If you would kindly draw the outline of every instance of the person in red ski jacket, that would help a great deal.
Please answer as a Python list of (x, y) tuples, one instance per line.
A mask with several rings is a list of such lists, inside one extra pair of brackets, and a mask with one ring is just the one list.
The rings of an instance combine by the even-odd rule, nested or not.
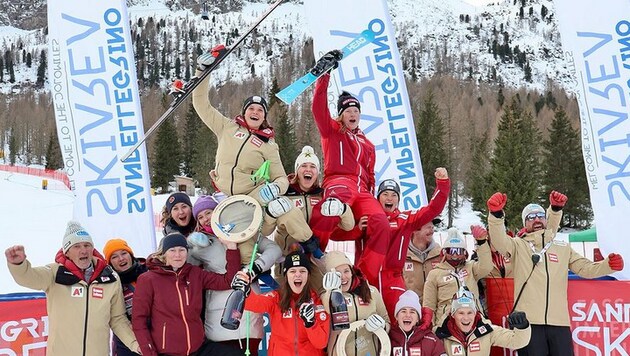
[(186, 262), (188, 253), (187, 240), (181, 233), (169, 233), (162, 241), (162, 248), (160, 252), (149, 256), (146, 261), (149, 271), (140, 275), (137, 281), (133, 302), (132, 326), (144, 356), (171, 355), (175, 356), (202, 355), (214, 352), (227, 356), (236, 354), (233, 350), (217, 343), (208, 342), (205, 338), (203, 323), (201, 319), (202, 303), (202, 296), (205, 289), (222, 290), (230, 289), (232, 279), (240, 267), (240, 255), (235, 243), (227, 246), (226, 257), (226, 273), (222, 275), (206, 271), (199, 267)]
[(304, 355), (313, 356), (324, 356), (328, 342), (330, 330), (330, 324), (329, 317), (321, 301), (313, 287), (310, 273), (311, 267), (309, 260), (302, 252), (296, 251), (286, 256), (283, 267), (284, 280), (279, 290), (263, 294), (252, 293), (247, 297), (244, 309), (259, 313), (265, 313), (269, 315), (272, 332), (269, 342), (268, 356)]
[(447, 355), (442, 342), (430, 329), (425, 329), (421, 328), (420, 315), (422, 314), (418, 296), (413, 290), (409, 290), (401, 294), (395, 306), (395, 323), (390, 330), (389, 335), (391, 341), (392, 355), (408, 355), (445, 356)]
[[(407, 251), (414, 231), (418, 230), (424, 225), (430, 222), (441, 213), (449, 196), (450, 184), (447, 169), (440, 167), (435, 170), (436, 187), (431, 199), (427, 205), (416, 211), (399, 211), (398, 206), (400, 199), (400, 186), (393, 180), (384, 180), (379, 187), (378, 198), (388, 218), (391, 230), (391, 240), (387, 252), (383, 269), (380, 274), (380, 289), (391, 320), (395, 319), (394, 310), (400, 296), (407, 289), (402, 274), (407, 255)], [(423, 328), (429, 328), (428, 323), (432, 320), (423, 318)], [(429, 317), (430, 310), (423, 310), (423, 317)]]
[[(375, 164), (375, 147), (359, 127), (361, 106), (359, 100), (346, 91), (342, 92), (337, 101), (337, 116), (334, 120), (330, 113), (327, 100), (327, 90), (331, 74), (326, 73), (317, 80), (313, 99), (312, 112), (320, 134), (324, 158), (323, 202), (320, 209), (314, 208), (311, 225), (333, 231), (341, 219), (330, 212), (337, 212), (329, 207), (346, 203), (351, 207), (356, 221), (363, 216), (367, 216), (367, 225), (366, 232), (368, 239), (362, 255), (356, 264), (365, 274), (370, 284), (377, 286), (378, 273), (383, 264), (390, 238), (389, 223), (380, 205), (374, 196), (375, 182), (374, 168)], [(331, 51), (320, 59), (313, 70), (323, 67), (327, 68), (331, 63), (335, 67), (340, 58), (339, 51)]]

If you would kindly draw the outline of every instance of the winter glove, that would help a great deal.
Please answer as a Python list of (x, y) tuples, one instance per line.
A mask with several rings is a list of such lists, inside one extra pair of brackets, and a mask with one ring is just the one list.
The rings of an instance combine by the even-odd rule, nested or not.
[(303, 249), (305, 253), (309, 253), (313, 255), (314, 257), (320, 259), (323, 255), (323, 254), (319, 246), (319, 239), (315, 236), (313, 235), (312, 237), (307, 240), (303, 242), (300, 242), (300, 244)]
[(372, 333), (379, 329), (384, 329), (386, 324), (385, 321), (380, 315), (376, 314), (372, 314), (366, 319), (365, 326), (366, 330)]
[(187, 238), (189, 245), (196, 247), (202, 248), (206, 247), (210, 245), (210, 241), (208, 237), (208, 236), (203, 233), (199, 232), (192, 232)]
[(280, 186), (276, 183), (271, 182), (273, 183), (268, 183), (263, 186), (259, 192), (259, 195), (262, 201), (266, 204), (278, 197), (280, 193)]
[(340, 216), (344, 213), (346, 209), (346, 205), (337, 198), (328, 198), (321, 204), (321, 214), (328, 217), (335, 216)]
[(421, 311), (422, 315), (420, 322), (420, 329), (423, 330), (430, 330), (432, 327), (432, 322), (434, 314), (433, 310), (427, 307), (422, 307)]
[(278, 218), (288, 212), (291, 208), (291, 201), (287, 197), (281, 196), (274, 199), (269, 202), (266, 208), (267, 213), (274, 218)]
[(317, 77), (321, 75), (330, 70), (338, 68), (338, 63), (343, 57), (343, 53), (339, 50), (332, 50), (327, 53), (323, 56), (317, 61), (315, 66), (311, 69), (310, 73)]
[(341, 274), (333, 269), (332, 270), (332, 271), (326, 273), (323, 278), (323, 288), (327, 291), (336, 290), (334, 289), (339, 289), (341, 285)]
[(243, 277), (240, 273), (237, 273), (234, 277), (231, 284), (232, 289), (237, 290), (242, 290), (247, 298), (251, 290), (249, 282), (245, 279)]
[(608, 257), (608, 262), (609, 266), (612, 270), (619, 271), (623, 270), (624, 266), (624, 263), (623, 258), (620, 254), (611, 253)]
[(485, 240), (488, 238), (488, 234), (487, 230), (483, 227), (479, 225), (471, 225), (471, 232), (475, 240)]
[(299, 315), (302, 320), (303, 320), (304, 324), (305, 327), (308, 328), (312, 327), (315, 323), (315, 312), (314, 307), (312, 303), (304, 303), (300, 306), (299, 311)]
[(507, 195), (503, 193), (499, 192), (495, 193), (489, 198), (487, 202), (487, 206), (490, 212), (497, 212), (502, 211), (506, 204), (507, 200)]
[(508, 321), (511, 328), (521, 329), (525, 329), (529, 326), (529, 322), (527, 318), (526, 317), (526, 313), (521, 311), (513, 311), (508, 317)]
[(242, 271), (248, 275), (250, 279), (250, 283), (254, 282), (254, 281), (259, 275), (263, 273), (263, 271), (261, 267), (255, 262), (254, 261), (252, 268), (252, 270), (249, 270), (248, 266), (243, 267)]
[(552, 207), (557, 207), (561, 208), (564, 207), (568, 199), (566, 195), (554, 190), (550, 193), (549, 198), (550, 203)]
[(197, 59), (197, 70), (203, 71), (209, 66), (213, 64), (219, 56), (223, 55), (228, 49), (223, 45), (217, 45), (207, 52), (200, 55)]

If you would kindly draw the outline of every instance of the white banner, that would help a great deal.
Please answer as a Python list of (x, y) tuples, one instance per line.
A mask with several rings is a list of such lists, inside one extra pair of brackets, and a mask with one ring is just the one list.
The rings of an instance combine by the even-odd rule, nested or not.
[(306, 0), (305, 5), (305, 12), (314, 41), (315, 58), (317, 59), (330, 50), (343, 48), (362, 31), (369, 28), (377, 34), (373, 43), (366, 46), (340, 62), (339, 68), (333, 71), (333, 95), (329, 95), (329, 106), (335, 113), (338, 94), (344, 89), (356, 96), (361, 101), (361, 128), (376, 147), (376, 162), (375, 171), (377, 187), (382, 180), (392, 178), (397, 180), (401, 187), (402, 198), (400, 203), (403, 210), (413, 210), (427, 204), (426, 192), (416, 138), (415, 128), (396, 41), (395, 31), (391, 23), (386, 0)]
[(66, 171), (76, 196), (74, 218), (80, 222), (93, 237), (96, 249), (101, 250), (107, 240), (116, 237), (127, 240), (137, 256), (144, 256), (155, 250), (155, 237), (147, 160), (144, 145), (124, 163), (118, 159), (144, 134), (128, 15), (125, 1), (50, 0), (48, 6), (49, 44), (48, 49), (49, 79), (53, 97), (58, 134)]
[(619, 279), (630, 280), (630, 247), (625, 230), (630, 212), (630, 124), (628, 118), (630, 98), (630, 0), (607, 1), (603, 3), (587, 0), (556, 0), (555, 5), (565, 55), (574, 74), (574, 90), (580, 109), (582, 146), (597, 231), (599, 245), (606, 254), (614, 252), (622, 254), (626, 263), (623, 271), (616, 274)]

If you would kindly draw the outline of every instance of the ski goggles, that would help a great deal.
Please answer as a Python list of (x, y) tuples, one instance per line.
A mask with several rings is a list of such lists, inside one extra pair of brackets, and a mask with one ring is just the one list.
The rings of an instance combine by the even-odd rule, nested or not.
[(525, 221), (532, 221), (536, 219), (536, 218), (541, 219), (541, 220), (546, 218), (546, 213), (544, 212), (535, 212), (537, 213), (532, 213), (528, 214), (525, 218)]
[(446, 253), (452, 255), (463, 255), (466, 253), (466, 249), (464, 248), (460, 248), (450, 247), (445, 249)]

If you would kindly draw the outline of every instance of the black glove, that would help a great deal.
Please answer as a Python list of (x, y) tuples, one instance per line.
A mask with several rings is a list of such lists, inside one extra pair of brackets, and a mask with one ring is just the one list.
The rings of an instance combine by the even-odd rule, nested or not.
[(261, 268), (258, 264), (254, 262), (252, 268), (251, 272), (246, 265), (242, 270), (243, 271), (249, 275), (250, 279), (250, 283), (253, 283), (260, 275), (264, 273)]
[(303, 321), (306, 328), (308, 328), (312, 327), (315, 323), (314, 319), (315, 317), (315, 312), (314, 307), (312, 303), (304, 303), (300, 306), (299, 311), (299, 315), (300, 317)]
[(517, 311), (513, 311), (508, 317), (508, 321), (511, 328), (521, 329), (525, 329), (529, 326), (529, 322), (527, 319), (525, 312)]
[(317, 250), (319, 249), (319, 239), (315, 236), (313, 235), (312, 237), (305, 241), (300, 243), (304, 251), (304, 253), (308, 253), (312, 254)]
[(251, 290), (250, 285), (247, 281), (243, 280), (238, 274), (236, 274), (233, 279), (231, 285), (232, 289), (237, 290), (242, 290), (244, 293), (246, 298), (249, 295)]
[(334, 69), (338, 68), (338, 63), (343, 57), (343, 53), (339, 50), (332, 50), (327, 53), (318, 60), (315, 65), (310, 72), (314, 75), (318, 77), (328, 71)]

